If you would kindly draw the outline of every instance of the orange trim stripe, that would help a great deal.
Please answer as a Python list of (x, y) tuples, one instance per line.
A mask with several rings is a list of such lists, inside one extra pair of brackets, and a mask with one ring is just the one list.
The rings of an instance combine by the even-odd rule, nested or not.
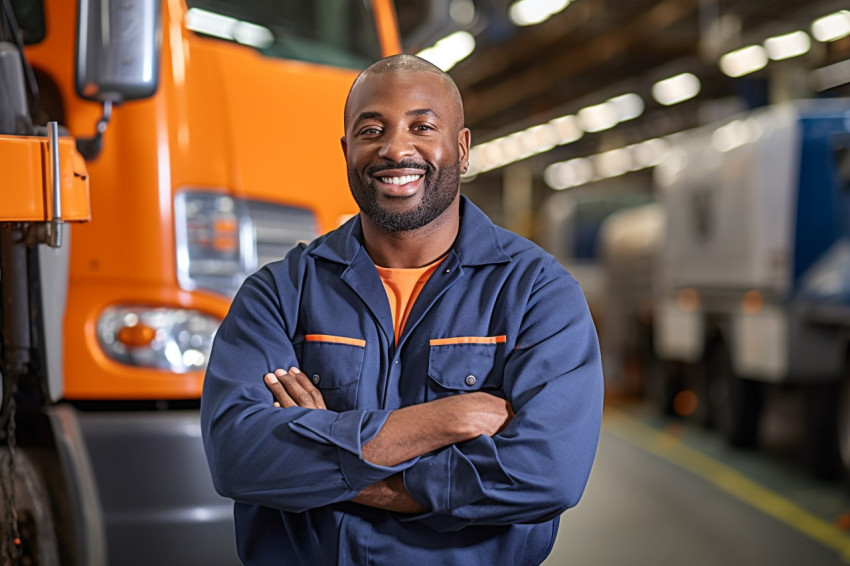
[(367, 341), (360, 339), (350, 338), (330, 335), (316, 334), (312, 334), (310, 335), (305, 335), (305, 341), (312, 342), (323, 342), (343, 344), (361, 347), (365, 347)]
[(486, 337), (460, 337), (437, 339), (430, 340), (430, 345), (435, 346), (461, 344), (493, 344), (506, 342), (506, 335), (498, 335), (500, 336)]

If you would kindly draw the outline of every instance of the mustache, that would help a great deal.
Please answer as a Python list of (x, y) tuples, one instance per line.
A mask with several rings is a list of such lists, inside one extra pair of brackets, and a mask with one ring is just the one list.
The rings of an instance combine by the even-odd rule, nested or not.
[(418, 169), (423, 171), (427, 175), (433, 172), (434, 168), (430, 164), (417, 162), (409, 160), (398, 162), (392, 162), (374, 166), (368, 169), (367, 172), (371, 177), (383, 171), (394, 169)]

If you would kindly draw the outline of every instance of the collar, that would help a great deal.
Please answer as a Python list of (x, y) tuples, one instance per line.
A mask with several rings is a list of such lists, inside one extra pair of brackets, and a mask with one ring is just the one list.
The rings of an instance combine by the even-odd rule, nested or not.
[[(464, 195), (461, 195), (460, 208), (461, 219), (458, 235), (452, 248), (462, 266), (475, 266), (509, 262), (510, 258), (501, 245), (496, 227), (488, 217)], [(350, 265), (359, 252), (365, 253), (360, 215), (354, 217), (319, 241), (309, 254), (343, 264)]]

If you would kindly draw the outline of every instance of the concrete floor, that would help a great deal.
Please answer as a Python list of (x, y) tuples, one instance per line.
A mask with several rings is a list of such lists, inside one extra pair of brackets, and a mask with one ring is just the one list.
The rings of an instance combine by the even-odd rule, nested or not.
[(816, 482), (788, 462), (765, 451), (742, 452), (729, 449), (713, 433), (695, 425), (662, 419), (641, 407), (607, 407), (597, 460), (586, 492), (579, 506), (563, 515), (556, 546), (544, 566), (682, 566), (746, 566), (768, 564), (775, 566), (826, 566), (850, 564), (850, 534), (834, 526), (850, 511), (850, 498), (841, 484)]

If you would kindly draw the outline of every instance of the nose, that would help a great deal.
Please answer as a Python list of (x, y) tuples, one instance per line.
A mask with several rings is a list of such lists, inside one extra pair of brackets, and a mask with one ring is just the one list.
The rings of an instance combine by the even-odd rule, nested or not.
[(388, 129), (385, 134), (378, 154), (381, 158), (396, 162), (400, 162), (416, 154), (416, 150), (411, 138), (405, 131), (391, 130)]

